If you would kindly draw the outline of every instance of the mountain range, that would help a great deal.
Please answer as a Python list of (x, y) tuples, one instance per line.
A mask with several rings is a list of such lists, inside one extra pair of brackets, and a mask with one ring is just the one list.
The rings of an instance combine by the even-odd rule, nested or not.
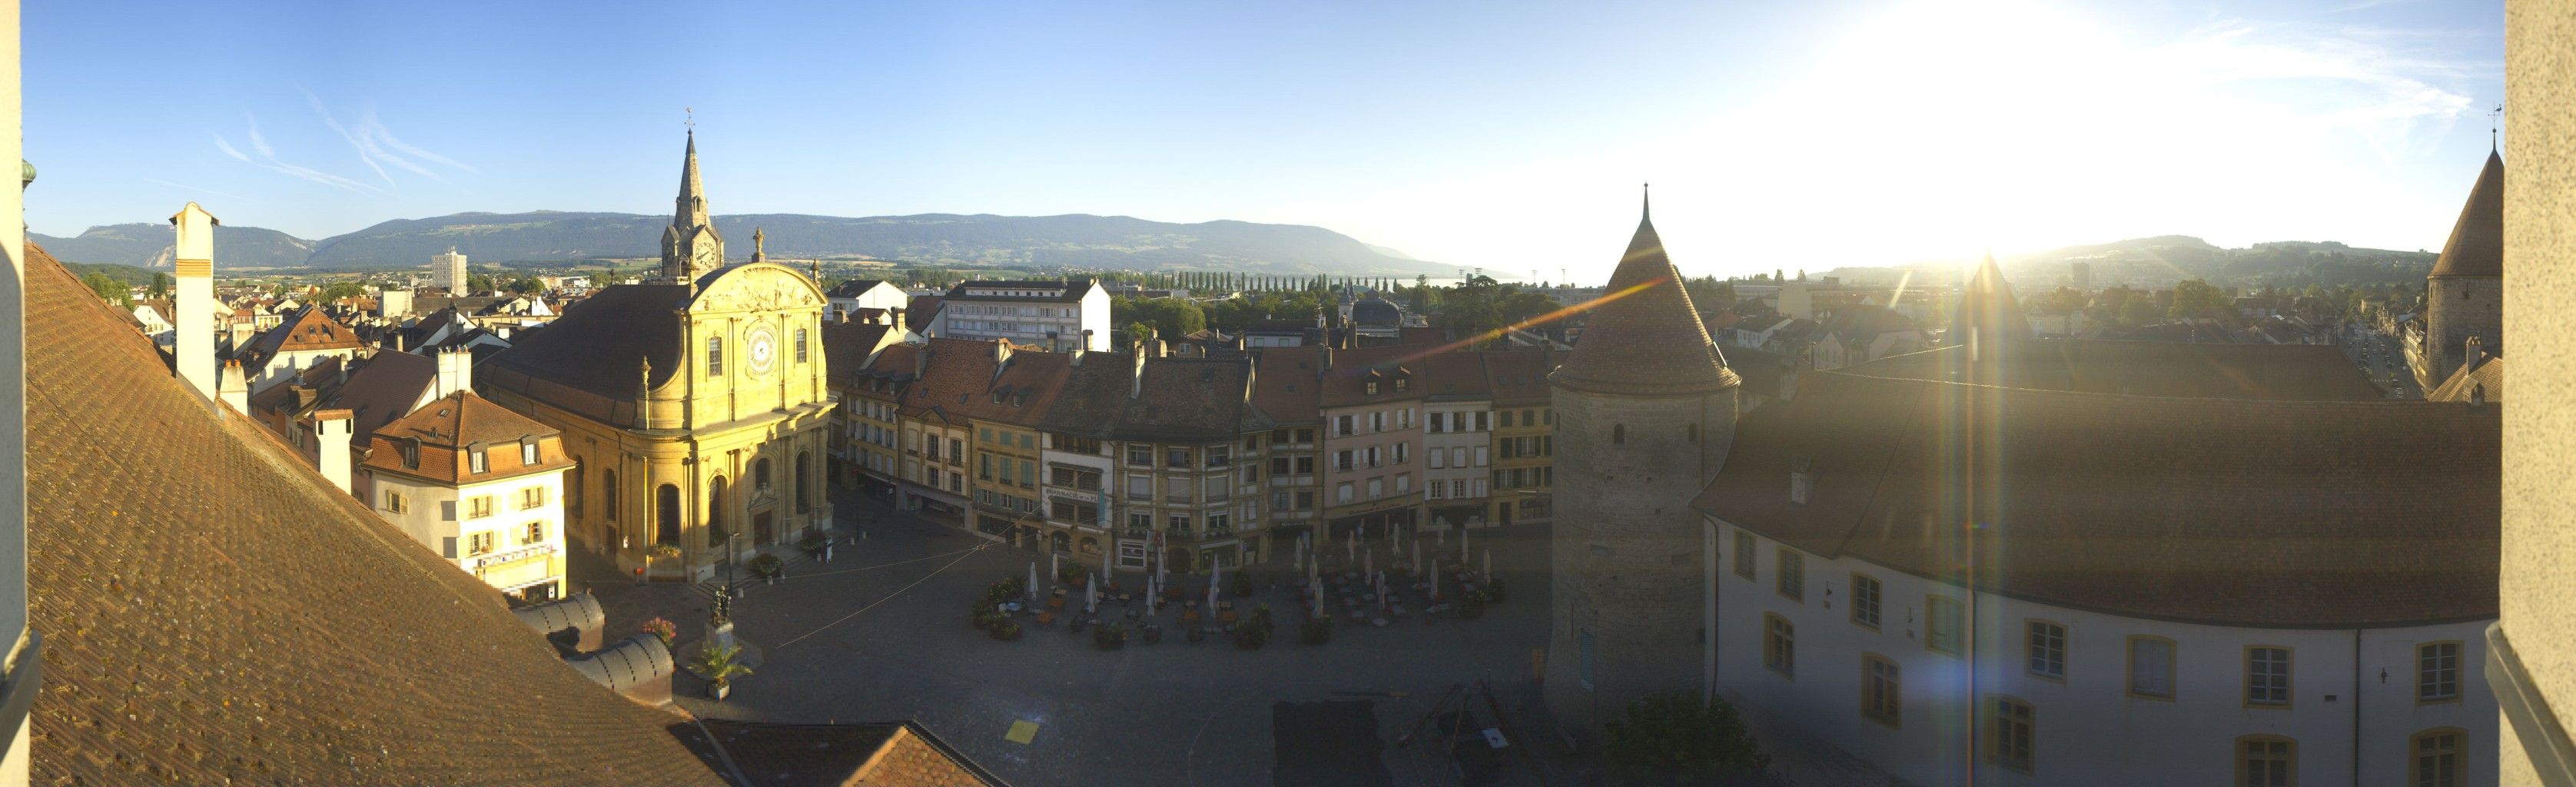
[[(764, 232), (768, 254), (785, 259), (861, 259), (957, 268), (1215, 270), (1273, 274), (1402, 275), (1448, 272), (1448, 267), (1418, 260), (1320, 227), (1221, 220), (1186, 225), (1118, 216), (1068, 215), (1036, 217), (939, 214), (855, 218), (792, 214), (748, 214), (715, 217), (730, 257), (748, 258), (756, 228)], [(393, 220), (317, 241), (258, 227), (218, 226), (215, 237), (217, 268), (233, 270), (291, 269), (348, 270), (418, 268), (451, 246), (478, 263), (535, 263), (604, 259), (656, 258), (667, 217), (634, 214), (541, 211), (509, 214), (471, 212), (433, 218)], [(166, 223), (135, 223), (92, 227), (75, 237), (29, 236), (63, 261), (169, 268), (172, 234)]]
[[(2194, 236), (2163, 235), (1998, 257), (1998, 263), (2008, 278), (2024, 287), (2054, 286), (2070, 276), (2074, 262), (2088, 265), (2090, 284), (2097, 288), (2126, 282), (2165, 285), (2180, 279), (2201, 278), (2219, 284), (2298, 286), (2307, 284), (2340, 285), (2407, 283), (2420, 286), (2439, 254), (2423, 250), (2409, 251), (2354, 247), (2335, 241), (2262, 241), (2245, 248), (2221, 247)], [(1824, 272), (1855, 284), (1891, 285), (1903, 280), (1932, 285), (1953, 284), (1965, 268), (1955, 261), (1920, 263), (1890, 267), (1843, 267)]]

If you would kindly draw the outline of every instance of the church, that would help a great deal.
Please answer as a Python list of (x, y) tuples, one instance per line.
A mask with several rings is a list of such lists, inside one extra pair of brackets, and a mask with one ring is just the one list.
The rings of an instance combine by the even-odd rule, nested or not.
[(567, 543), (613, 557), (622, 571), (662, 580), (703, 580), (715, 577), (728, 541), (747, 555), (754, 545), (792, 542), (808, 528), (828, 527), (832, 518), (823, 469), (831, 403), (819, 333), (827, 298), (807, 272), (766, 261), (758, 232), (750, 261), (727, 264), (723, 239), (710, 217), (691, 132), (673, 218), (661, 241), (661, 275), (650, 282), (609, 286), (575, 306), (546, 329), (483, 363), (477, 386), (488, 399), (561, 431), (563, 450), (579, 464), (564, 480)]

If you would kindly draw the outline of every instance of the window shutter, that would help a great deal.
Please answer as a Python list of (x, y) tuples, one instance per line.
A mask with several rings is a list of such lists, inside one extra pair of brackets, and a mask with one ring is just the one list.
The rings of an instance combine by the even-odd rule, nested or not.
[(445, 558), (453, 559), (457, 557), (457, 537), (451, 536), (443, 537), (442, 553)]
[[(441, 501), (441, 513), (443, 521), (456, 521), (456, 500)], [(450, 551), (452, 557), (452, 548)]]

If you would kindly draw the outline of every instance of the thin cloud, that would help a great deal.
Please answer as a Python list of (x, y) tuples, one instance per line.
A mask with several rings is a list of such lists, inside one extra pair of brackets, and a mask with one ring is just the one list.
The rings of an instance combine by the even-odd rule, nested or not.
[(395, 137), (371, 109), (364, 110), (354, 124), (343, 124), (313, 92), (299, 87), (311, 107), (329, 128), (351, 146), (361, 160), (389, 186), (396, 183), (385, 167), (390, 166), (434, 180), (445, 181), (439, 173), (411, 159), (418, 159), (469, 172), (476, 171), (471, 167), (402, 141)]
[(244, 154), (220, 134), (214, 138), (218, 150), (233, 158), (293, 177), (354, 192), (383, 194), (383, 190), (369, 184), (280, 160), (274, 150), (261, 133), (255, 118), (251, 116), (248, 123), (247, 135), (251, 148), (259, 154), (257, 158)]

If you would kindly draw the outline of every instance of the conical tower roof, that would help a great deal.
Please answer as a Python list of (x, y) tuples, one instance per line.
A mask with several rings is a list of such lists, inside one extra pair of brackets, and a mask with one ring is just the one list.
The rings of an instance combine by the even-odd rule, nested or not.
[(2443, 250), (2430, 275), (2434, 277), (2502, 277), (2503, 238), (2504, 169), (2500, 154), (2491, 151)]
[(1944, 338), (1946, 344), (1966, 344), (1971, 328), (1983, 329), (1985, 336), (2006, 340), (2035, 338), (2029, 323), (1992, 255), (1988, 254), (1963, 287), (1953, 324)]
[(709, 224), (705, 195), (701, 179), (694, 141), (693, 128), (688, 134), (683, 174), (678, 195), (673, 225), (684, 230)]
[(1549, 379), (1557, 386), (1590, 392), (1644, 396), (1701, 395), (1737, 385), (1739, 381), (1713, 343), (1653, 226), (1648, 208), (1599, 305), (1591, 310), (1575, 349)]

